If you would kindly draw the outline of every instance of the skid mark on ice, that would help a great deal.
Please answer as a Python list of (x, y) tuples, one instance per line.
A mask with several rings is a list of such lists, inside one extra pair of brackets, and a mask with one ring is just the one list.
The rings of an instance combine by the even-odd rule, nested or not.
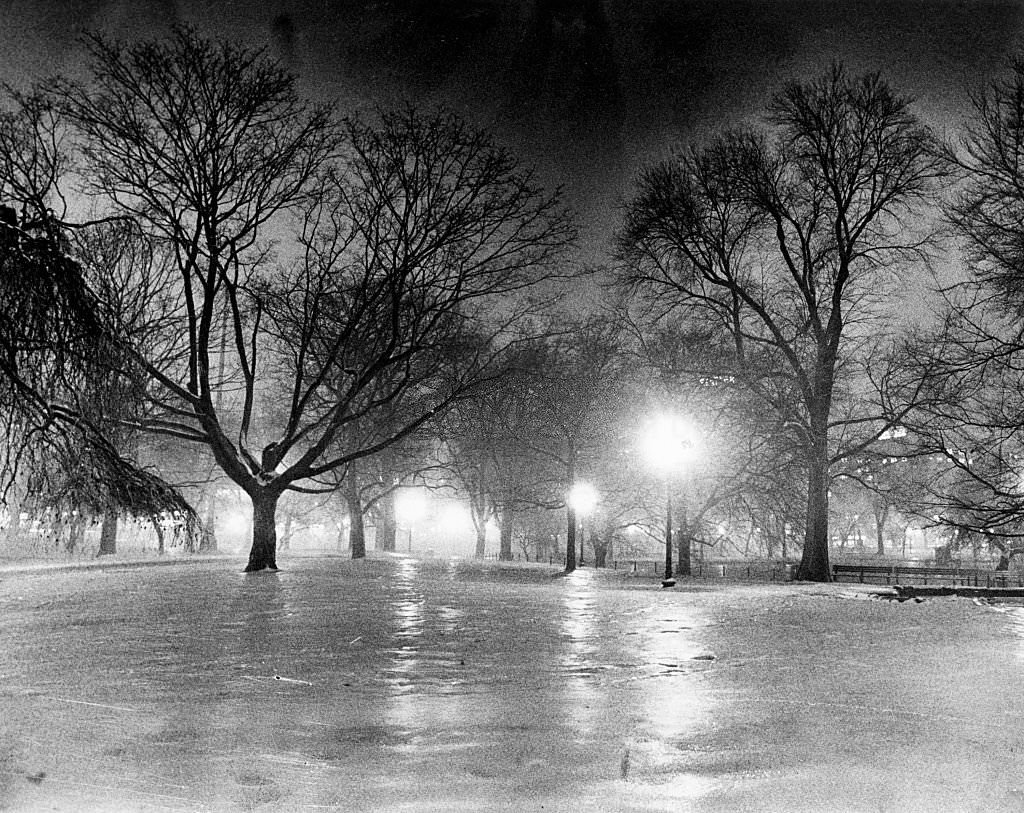
[(305, 686), (315, 686), (312, 682), (306, 680), (281, 676), (282, 675), (244, 675), (240, 678), (252, 681), (273, 681)]
[(191, 809), (202, 809), (202, 805), (196, 800), (191, 798), (158, 793), (134, 788), (115, 785), (97, 784), (56, 778), (51, 780), (55, 784), (71, 788), (85, 789), (102, 795), (110, 801), (122, 803), (131, 799), (135, 801), (158, 800), (164, 803), (171, 802), (182, 805), (186, 805)]
[(36, 697), (46, 700), (74, 705), (84, 706), (122, 712), (137, 713), (138, 710), (133, 708), (73, 699), (33, 693)]

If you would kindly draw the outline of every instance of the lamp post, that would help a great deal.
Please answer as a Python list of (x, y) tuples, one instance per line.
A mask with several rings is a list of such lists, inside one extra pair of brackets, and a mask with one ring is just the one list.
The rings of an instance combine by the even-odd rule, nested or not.
[[(590, 484), (583, 482), (575, 482), (567, 495), (567, 503), (571, 512), (571, 520), (574, 524), (578, 516), (580, 522), (582, 526), (582, 518), (595, 507), (599, 499), (596, 489)], [(583, 566), (583, 550), (585, 538), (581, 532), (579, 543), (579, 552), (578, 561), (579, 565)]]
[(673, 524), (672, 485), (671, 476), (694, 456), (697, 445), (697, 436), (693, 427), (677, 416), (667, 414), (656, 417), (649, 422), (643, 441), (643, 452), (649, 463), (664, 479), (666, 508), (665, 543), (665, 569), (662, 583), (664, 587), (674, 586), (672, 552)]

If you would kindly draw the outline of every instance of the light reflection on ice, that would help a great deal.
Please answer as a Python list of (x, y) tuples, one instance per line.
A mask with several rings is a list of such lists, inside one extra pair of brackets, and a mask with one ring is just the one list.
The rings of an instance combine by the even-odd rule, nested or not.
[(396, 624), (396, 635), (400, 638), (409, 638), (416, 639), (421, 635), (423, 626), (422, 599), (416, 596), (397, 601), (393, 608), (393, 614)]
[(580, 737), (587, 735), (602, 713), (597, 683), (591, 679), (590, 669), (594, 660), (596, 628), (595, 594), (588, 571), (576, 571), (565, 579), (562, 601), (564, 611), (561, 616), (561, 632), (567, 644), (562, 655), (560, 666), (566, 673), (565, 685), (566, 700), (575, 710), (575, 719)]
[(641, 647), (645, 661), (645, 675), (653, 679), (646, 685), (648, 717), (654, 734), (660, 738), (678, 738), (691, 736), (700, 726), (708, 722), (711, 711), (709, 699), (700, 689), (698, 674), (714, 656), (699, 643), (699, 628), (706, 625), (706, 621), (697, 615), (694, 607), (667, 600), (645, 624), (646, 635), (642, 638)]
[(649, 619), (646, 625), (647, 632), (645, 646), (652, 667), (659, 667), (652, 670), (655, 674), (688, 671), (693, 668), (693, 661), (711, 656), (696, 640), (696, 629), (704, 624), (695, 616), (692, 608), (674, 604), (667, 604), (658, 612), (657, 617)]
[(424, 625), (423, 605), (425, 601), (416, 588), (417, 562), (411, 559), (404, 559), (399, 561), (393, 584), (395, 594), (390, 606), (394, 633), (398, 646), (390, 650), (392, 657), (392, 667), (389, 671), (393, 673), (397, 682), (404, 683), (415, 679), (419, 665), (419, 644)]
[(395, 583), (404, 583), (410, 586), (416, 579), (419, 572), (419, 560), (411, 558), (402, 558), (397, 560), (394, 576)]
[(720, 783), (709, 777), (691, 773), (675, 773), (667, 781), (654, 784), (639, 785), (634, 783), (630, 785), (631, 797), (638, 801), (645, 798), (650, 802), (676, 802), (682, 800), (692, 800), (709, 795)]

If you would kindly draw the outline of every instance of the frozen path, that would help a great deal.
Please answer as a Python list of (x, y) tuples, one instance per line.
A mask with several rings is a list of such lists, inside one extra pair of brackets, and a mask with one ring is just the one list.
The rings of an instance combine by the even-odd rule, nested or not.
[(951, 811), (1024, 809), (1023, 615), (954, 598), (902, 604), (869, 598), (848, 586), (711, 586), (669, 591), (586, 570), (564, 579), (545, 569), (484, 568), (403, 560), (292, 559), (281, 573), (244, 576), (234, 562), (28, 574), (0, 573), (0, 810), (677, 811), (779, 810)]

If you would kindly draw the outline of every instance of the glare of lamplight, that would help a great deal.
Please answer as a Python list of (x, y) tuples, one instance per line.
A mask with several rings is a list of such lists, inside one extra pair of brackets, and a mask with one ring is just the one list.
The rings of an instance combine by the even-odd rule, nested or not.
[(402, 522), (413, 523), (423, 517), (427, 509), (427, 497), (425, 491), (419, 488), (409, 488), (400, 490), (395, 499), (395, 509), (398, 517)]
[(437, 519), (438, 527), (444, 532), (454, 534), (471, 530), (473, 526), (472, 516), (465, 506), (455, 503), (448, 503), (439, 511)]
[(658, 471), (665, 473), (675, 470), (694, 459), (699, 451), (699, 435), (694, 426), (676, 415), (665, 414), (656, 417), (648, 423), (642, 442), (642, 451), (649, 464)]
[(240, 535), (244, 534), (248, 531), (250, 522), (248, 517), (239, 512), (233, 512), (226, 515), (223, 520), (224, 528), (227, 533), (231, 535)]
[(582, 482), (578, 482), (573, 484), (568, 494), (568, 502), (578, 515), (584, 515), (589, 513), (596, 505), (599, 499), (598, 493), (594, 487), (588, 483)]

